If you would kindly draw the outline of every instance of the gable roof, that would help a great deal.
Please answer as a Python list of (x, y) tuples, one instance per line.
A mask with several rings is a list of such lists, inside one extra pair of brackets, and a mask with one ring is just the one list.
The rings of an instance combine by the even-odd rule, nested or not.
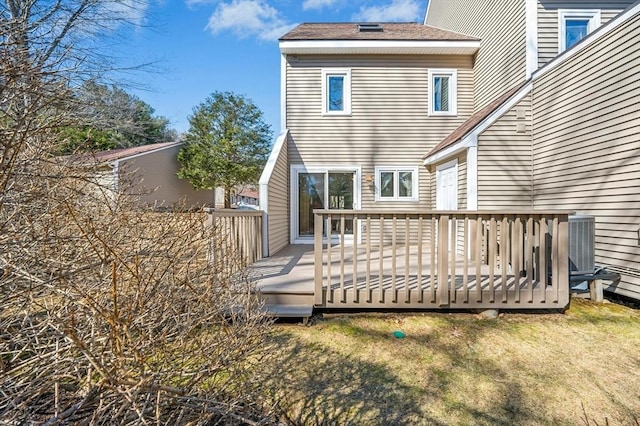
[(359, 31), (359, 23), (304, 23), (298, 26), (280, 38), (281, 41), (322, 40), (384, 40), (407, 41), (480, 41), (478, 38), (462, 34), (412, 22), (413, 23), (378, 23), (383, 31)]
[(443, 55), (473, 55), (479, 50), (480, 42), (478, 38), (421, 24), (415, 23), (389, 23), (365, 24), (379, 26), (382, 30), (374, 31), (359, 31), (359, 23), (303, 23), (280, 38), (279, 45), (281, 53), (289, 55), (306, 54), (382, 54), (391, 55), (395, 54), (422, 55), (432, 54)]
[(95, 161), (102, 163), (110, 162), (142, 154), (167, 148), (181, 144), (180, 142), (167, 142), (165, 143), (160, 143), (124, 148), (102, 151), (91, 154)]

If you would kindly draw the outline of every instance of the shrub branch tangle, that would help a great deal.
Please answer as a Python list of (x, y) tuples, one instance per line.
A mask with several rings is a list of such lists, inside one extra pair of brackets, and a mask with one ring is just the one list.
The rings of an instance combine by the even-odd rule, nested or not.
[(96, 166), (85, 158), (54, 156), (60, 142), (57, 137), (60, 128), (76, 124), (68, 88), (96, 64), (80, 51), (97, 29), (125, 22), (117, 5), (137, 6), (132, 2), (77, 1), (39, 2), (40, 1), (4, 1), (0, 7), (1, 71), (0, 108), (0, 424), (36, 424), (241, 423), (259, 423), (271, 419), (259, 392), (267, 350), (263, 343), (269, 326), (245, 276), (224, 271), (242, 271), (242, 260), (233, 253), (213, 264), (208, 258), (209, 246), (222, 237), (216, 228), (205, 226), (203, 213), (155, 213), (138, 206), (135, 199), (106, 187)]

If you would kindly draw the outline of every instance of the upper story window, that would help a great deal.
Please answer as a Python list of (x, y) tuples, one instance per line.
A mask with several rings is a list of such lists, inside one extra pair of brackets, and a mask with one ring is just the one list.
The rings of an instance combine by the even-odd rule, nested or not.
[(430, 95), (429, 104), (429, 115), (457, 115), (457, 71), (452, 69), (433, 69), (429, 71), (429, 91)]
[(418, 167), (408, 167), (380, 166), (375, 168), (375, 175), (376, 201), (418, 201)]
[(600, 26), (600, 10), (581, 10), (559, 9), (558, 13), (559, 21), (559, 53), (571, 47), (591, 32)]
[(322, 69), (322, 101), (323, 115), (351, 115), (351, 69)]

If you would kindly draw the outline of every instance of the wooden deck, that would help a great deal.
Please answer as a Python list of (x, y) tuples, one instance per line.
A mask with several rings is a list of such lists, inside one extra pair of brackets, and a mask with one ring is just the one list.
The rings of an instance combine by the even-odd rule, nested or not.
[[(569, 305), (568, 235), (568, 211), (499, 212), (440, 211), (420, 212), (351, 211), (319, 210), (315, 212), (314, 245), (291, 245), (268, 258), (255, 261), (247, 269), (269, 308), (275, 311), (288, 309), (288, 317), (299, 311), (310, 314), (312, 308), (372, 310), (389, 309), (552, 309), (563, 310)], [(330, 223), (331, 233), (329, 239), (322, 234)], [(349, 239), (352, 243), (338, 244)]]
[[(455, 291), (449, 276), (442, 287), (448, 290), (445, 298), (439, 288), (436, 272), (429, 263), (430, 253), (424, 251), (421, 273), (418, 273), (418, 261), (411, 262), (408, 268), (397, 266), (393, 275), (393, 256), (389, 246), (383, 256), (382, 275), (379, 270), (380, 252), (371, 254), (371, 261), (367, 261), (365, 249), (358, 249), (356, 271), (370, 271), (368, 285), (366, 272), (360, 276), (356, 273), (354, 286), (353, 255), (346, 255), (343, 261), (336, 259), (332, 260), (330, 285), (324, 284), (321, 304), (315, 303), (315, 269), (313, 245), (290, 245), (273, 256), (259, 261), (249, 267), (249, 273), (268, 305), (290, 305), (294, 306), (313, 305), (317, 308), (377, 310), (382, 309), (480, 309), (484, 308), (503, 309), (558, 309), (559, 294), (558, 289), (533, 277), (530, 281), (526, 274), (514, 275), (511, 266), (507, 265), (504, 277), (500, 268), (491, 275), (490, 265), (481, 265), (479, 275), (474, 266), (468, 266), (465, 276), (463, 260), (457, 260), (455, 267)], [(405, 258), (406, 247), (396, 247), (395, 258)], [(419, 247), (414, 245), (408, 247), (410, 256), (415, 259)], [(351, 271), (342, 274), (342, 264), (350, 264)], [(332, 245), (332, 251), (341, 251), (341, 245)], [(346, 245), (343, 249), (352, 250), (352, 245)]]

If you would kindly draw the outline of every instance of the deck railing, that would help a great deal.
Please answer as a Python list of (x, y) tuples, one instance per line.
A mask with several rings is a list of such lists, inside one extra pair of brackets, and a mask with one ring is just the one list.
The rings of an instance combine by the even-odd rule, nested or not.
[[(494, 308), (517, 309), (547, 308), (562, 309), (569, 303), (568, 235), (568, 212), (549, 211), (511, 212), (432, 211), (422, 213), (408, 212), (315, 210), (315, 302), (317, 306), (353, 308)], [(331, 237), (323, 235), (328, 228)]]
[(261, 259), (263, 255), (262, 229), (263, 223), (263, 212), (254, 210), (216, 209), (205, 209), (209, 216), (207, 224), (213, 227), (210, 261), (225, 259), (234, 260), (230, 262), (224, 262), (225, 268), (232, 268), (234, 272)]

